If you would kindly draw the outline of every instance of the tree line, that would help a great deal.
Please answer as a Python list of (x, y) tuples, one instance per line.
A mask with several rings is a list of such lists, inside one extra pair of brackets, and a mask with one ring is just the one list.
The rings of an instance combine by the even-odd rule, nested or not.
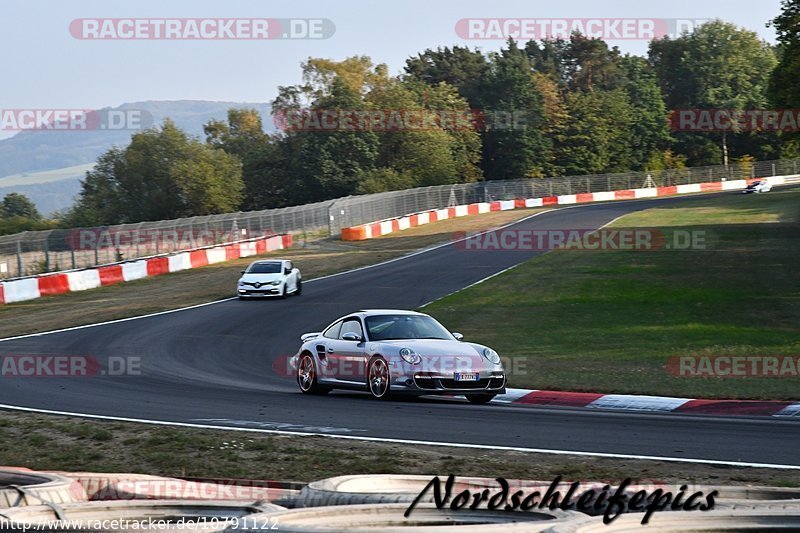
[(402, 73), (391, 76), (386, 65), (376, 64), (366, 55), (336, 61), (312, 57), (302, 64), (302, 83), (280, 88), (272, 106), (274, 115), (297, 126), (305, 118), (338, 110), (349, 117), (391, 110), (435, 115), (478, 117), (477, 127), (457, 128), (434, 119), (423, 128), (323, 128), (289, 127), (275, 134), (265, 133), (261, 117), (255, 109), (230, 109), (226, 120), (204, 124), (205, 139), (191, 138), (168, 120), (160, 127), (136, 133), (127, 147), (114, 147), (100, 157), (95, 168), (87, 173), (76, 206), (62, 218), (65, 225), (80, 226), (133, 222), (295, 205), (349, 195), (452, 183), (674, 168), (798, 156), (798, 135), (794, 132), (742, 129), (723, 131), (678, 131), (670, 127), (670, 111), (682, 109), (727, 109), (800, 108), (800, 85), (794, 80), (800, 71), (800, 0), (783, 0), (782, 13), (771, 22), (777, 33), (778, 46), (769, 46), (753, 32), (719, 20), (709, 22), (686, 34), (651, 41), (646, 58), (622, 53), (602, 40), (575, 34), (569, 38), (519, 43), (509, 40), (500, 51), (487, 53), (461, 46), (428, 49), (408, 59)]

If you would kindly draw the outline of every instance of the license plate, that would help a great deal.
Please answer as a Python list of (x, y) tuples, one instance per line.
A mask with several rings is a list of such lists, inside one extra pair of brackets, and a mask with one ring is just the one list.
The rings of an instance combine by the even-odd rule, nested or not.
[(479, 374), (471, 372), (469, 373), (454, 373), (454, 377), (455, 381), (479, 381)]

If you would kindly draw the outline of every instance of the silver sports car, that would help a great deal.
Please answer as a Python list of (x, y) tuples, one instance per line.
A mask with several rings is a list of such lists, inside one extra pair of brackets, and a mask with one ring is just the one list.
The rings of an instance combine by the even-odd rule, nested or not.
[(505, 393), (506, 378), (501, 359), (495, 351), (485, 346), (463, 341), (463, 335), (450, 332), (432, 317), (418, 312), (395, 310), (364, 310), (347, 315), (335, 321), (321, 332), (302, 334), (302, 346), (292, 360), (301, 392), (309, 394), (324, 394), (335, 388), (368, 391), (375, 398), (384, 399), (401, 394), (421, 395), (426, 394), (461, 394), (474, 403), (488, 403), (495, 395)]

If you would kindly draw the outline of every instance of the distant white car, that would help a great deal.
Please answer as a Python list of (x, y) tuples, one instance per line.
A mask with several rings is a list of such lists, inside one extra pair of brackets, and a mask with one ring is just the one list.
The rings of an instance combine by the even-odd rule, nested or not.
[(247, 269), (243, 270), (237, 285), (237, 294), (240, 299), (259, 298), (274, 296), (284, 298), (289, 294), (300, 295), (302, 290), (302, 280), (300, 270), (295, 268), (290, 260), (259, 260), (250, 264)]
[(752, 183), (742, 190), (742, 194), (759, 193), (763, 193), (771, 191), (772, 186), (768, 181), (764, 180), (760, 180)]

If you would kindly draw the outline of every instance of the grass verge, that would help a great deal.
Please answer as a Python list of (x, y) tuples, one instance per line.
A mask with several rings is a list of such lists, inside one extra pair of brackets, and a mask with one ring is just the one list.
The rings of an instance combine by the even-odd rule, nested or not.
[(164, 427), (125, 422), (91, 421), (78, 418), (0, 411), (0, 464), (38, 469), (111, 472), (132, 472), (165, 476), (242, 478), (306, 482), (338, 475), (363, 474), (403, 474), (475, 476), (549, 480), (558, 475), (570, 480), (602, 480), (614, 483), (629, 477), (641, 480), (712, 484), (754, 484), (795, 487), (800, 485), (797, 472), (758, 468), (745, 468), (639, 460), (627, 460), (454, 448), (351, 441), (320, 437), (273, 436), (256, 433)]
[(660, 227), (667, 236), (678, 230), (706, 232), (707, 250), (609, 251), (594, 252), (557, 250), (527, 262), (497, 277), (432, 304), (425, 309), (450, 327), (464, 333), (468, 339), (490, 345), (512, 360), (510, 383), (513, 387), (616, 393), (649, 394), (704, 398), (800, 400), (800, 378), (735, 378), (677, 377), (665, 369), (669, 357), (707, 355), (779, 355), (800, 356), (800, 260), (800, 189), (786, 189), (763, 195), (732, 194), (712, 197), (690, 207), (660, 207), (628, 215), (615, 222), (614, 227)]

